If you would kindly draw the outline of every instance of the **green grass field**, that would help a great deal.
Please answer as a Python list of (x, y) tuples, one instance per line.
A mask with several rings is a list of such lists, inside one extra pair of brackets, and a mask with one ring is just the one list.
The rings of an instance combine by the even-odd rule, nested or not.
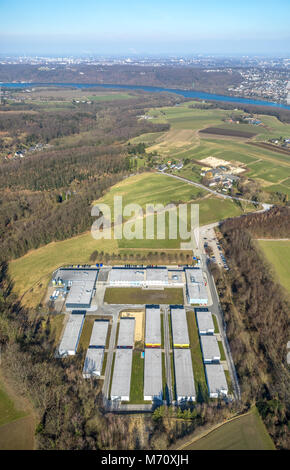
[(208, 391), (205, 374), (201, 349), (195, 315), (194, 311), (187, 312), (188, 331), (189, 335), (192, 360), (195, 384), (196, 391), (197, 401), (200, 402), (208, 401)]
[(213, 431), (204, 437), (196, 441), (188, 446), (183, 448), (183, 451), (190, 450), (275, 450), (275, 447), (258, 412), (255, 409), (249, 414), (238, 418), (230, 422), (226, 423), (219, 428)]
[[(0, 427), (7, 423), (14, 421), (25, 416), (26, 412), (20, 411), (16, 408), (14, 403), (10, 398), (6, 391), (0, 383)], [(1, 449), (1, 444), (0, 447)]]
[(259, 244), (264, 254), (267, 261), (273, 266), (274, 272), (277, 276), (279, 282), (290, 292), (290, 241), (267, 241), (259, 240)]
[(129, 403), (133, 404), (140, 403), (144, 403), (144, 391), (143, 393), (144, 385), (144, 363), (145, 359), (141, 357), (141, 352), (137, 350), (133, 350), (132, 367), (131, 381), (130, 390), (130, 401)]
[(104, 302), (111, 304), (180, 304), (184, 304), (183, 294), (183, 290), (180, 288), (166, 288), (163, 290), (155, 290), (136, 288), (129, 288), (131, 287), (123, 288), (114, 287), (112, 288), (107, 288), (105, 292)]
[(34, 418), (30, 412), (23, 409), (23, 406), (19, 406), (16, 402), (17, 399), (15, 395), (11, 396), (0, 381), (0, 450), (33, 450), (34, 446), (34, 437), (35, 425)]

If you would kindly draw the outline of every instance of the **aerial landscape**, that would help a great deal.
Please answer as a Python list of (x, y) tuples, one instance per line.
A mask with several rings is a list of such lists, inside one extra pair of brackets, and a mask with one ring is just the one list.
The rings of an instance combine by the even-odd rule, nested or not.
[(70, 14), (60, 2), (52, 1), (42, 6), (31, 0), (0, 3), (1, 30), (0, 61), (0, 451), (96, 451), (102, 465), (174, 464), (195, 463), (194, 451), (244, 451), (290, 450), (290, 69), (289, 2), (279, 0), (275, 3), (245, 0), (243, 5), (209, 1), (207, 6), (185, 0), (138, 3), (109, 0), (105, 5), (88, 0), (70, 2)]

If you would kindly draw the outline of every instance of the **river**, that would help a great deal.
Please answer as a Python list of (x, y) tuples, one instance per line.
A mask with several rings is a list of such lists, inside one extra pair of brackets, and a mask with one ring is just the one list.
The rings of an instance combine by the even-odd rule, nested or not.
[(267, 101), (262, 100), (230, 96), (208, 93), (199, 91), (175, 89), (158, 87), (131, 85), (100, 84), (59, 83), (42, 83), (38, 82), (6, 83), (0, 82), (0, 86), (11, 88), (23, 88), (41, 86), (75, 87), (78, 88), (90, 88), (94, 87), (133, 90), (141, 90), (149, 92), (169, 92), (178, 94), (187, 98), (197, 98), (203, 100), (210, 100), (254, 105), (276, 107), (290, 110), (290, 106), (284, 104)]

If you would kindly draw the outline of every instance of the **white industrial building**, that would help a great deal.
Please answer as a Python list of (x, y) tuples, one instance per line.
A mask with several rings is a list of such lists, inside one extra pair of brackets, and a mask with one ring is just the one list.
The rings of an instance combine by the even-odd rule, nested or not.
[(216, 336), (212, 335), (200, 335), (200, 340), (204, 363), (208, 363), (219, 362), (220, 360), (220, 351), (218, 343)]
[(131, 287), (143, 287), (145, 283), (145, 270), (141, 268), (140, 269), (136, 268), (129, 268), (118, 267), (110, 269), (108, 280), (110, 286)]
[(207, 311), (200, 311), (196, 308), (196, 313), (197, 323), (200, 336), (201, 335), (213, 335), (214, 333), (214, 327), (213, 318), (211, 312)]
[(187, 299), (190, 304), (207, 305), (208, 303), (208, 295), (207, 290), (203, 276), (202, 270), (199, 268), (185, 268), (186, 278), (186, 287)]
[(192, 401), (196, 401), (196, 395), (193, 372), (191, 353), (190, 349), (174, 349), (174, 364), (175, 376), (176, 392), (176, 396), (177, 402)]
[(185, 283), (185, 278), (184, 271), (182, 270), (172, 269), (168, 269), (168, 283), (176, 287), (183, 287), (183, 286)]
[(166, 267), (160, 267), (156, 268), (147, 268), (146, 271), (146, 285), (147, 287), (154, 286), (167, 286), (168, 284), (168, 272)]
[(63, 357), (76, 354), (77, 349), (82, 329), (85, 317), (85, 312), (81, 313), (81, 312), (74, 313), (73, 311), (69, 316), (62, 338), (61, 342), (59, 346), (58, 351), (59, 356)]
[(104, 357), (104, 349), (102, 348), (98, 348), (90, 347), (87, 351), (87, 352), (84, 364), (83, 373), (83, 378), (88, 379), (94, 377), (100, 377), (101, 375)]
[(176, 348), (189, 348), (189, 342), (188, 327), (186, 313), (184, 307), (178, 307), (170, 306), (171, 320), (172, 331), (173, 347)]
[(93, 268), (87, 269), (81, 269), (63, 268), (58, 270), (54, 279), (53, 280), (53, 284), (63, 287), (65, 294), (67, 291), (66, 306), (67, 309), (75, 309), (79, 308), (86, 309), (90, 308), (93, 295), (95, 291), (96, 280), (98, 274), (98, 270)]
[(206, 377), (209, 393), (210, 398), (217, 398), (221, 396), (227, 396), (228, 392), (228, 387), (226, 378), (222, 364), (205, 364)]
[(89, 347), (94, 346), (92, 347), (105, 348), (109, 324), (109, 320), (95, 320), (94, 322), (90, 340)]
[(111, 388), (111, 400), (126, 401), (130, 401), (131, 372), (132, 368), (132, 356), (133, 352), (132, 349), (117, 349), (115, 354), (115, 358), (113, 376)]
[(146, 348), (145, 351), (144, 377), (144, 400), (156, 402), (157, 401), (162, 401), (163, 394), (162, 389), (162, 356), (161, 349), (150, 349)]
[(117, 346), (119, 348), (133, 348), (134, 344), (135, 328), (135, 318), (133, 317), (121, 317), (119, 323), (119, 330)]
[(153, 347), (157, 348), (161, 348), (161, 321), (160, 306), (146, 306), (145, 331), (145, 344), (146, 348)]

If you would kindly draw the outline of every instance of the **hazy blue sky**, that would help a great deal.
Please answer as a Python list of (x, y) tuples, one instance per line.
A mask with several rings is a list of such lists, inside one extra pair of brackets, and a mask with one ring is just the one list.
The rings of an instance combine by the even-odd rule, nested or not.
[(75, 54), (91, 53), (96, 54), (140, 54), (145, 53), (190, 54), (201, 53), (290, 55), (290, 0), (284, 0), (178, 0), (134, 0), (42, 0), (0, 0), (0, 53), (33, 54), (60, 54), (64, 53)]

